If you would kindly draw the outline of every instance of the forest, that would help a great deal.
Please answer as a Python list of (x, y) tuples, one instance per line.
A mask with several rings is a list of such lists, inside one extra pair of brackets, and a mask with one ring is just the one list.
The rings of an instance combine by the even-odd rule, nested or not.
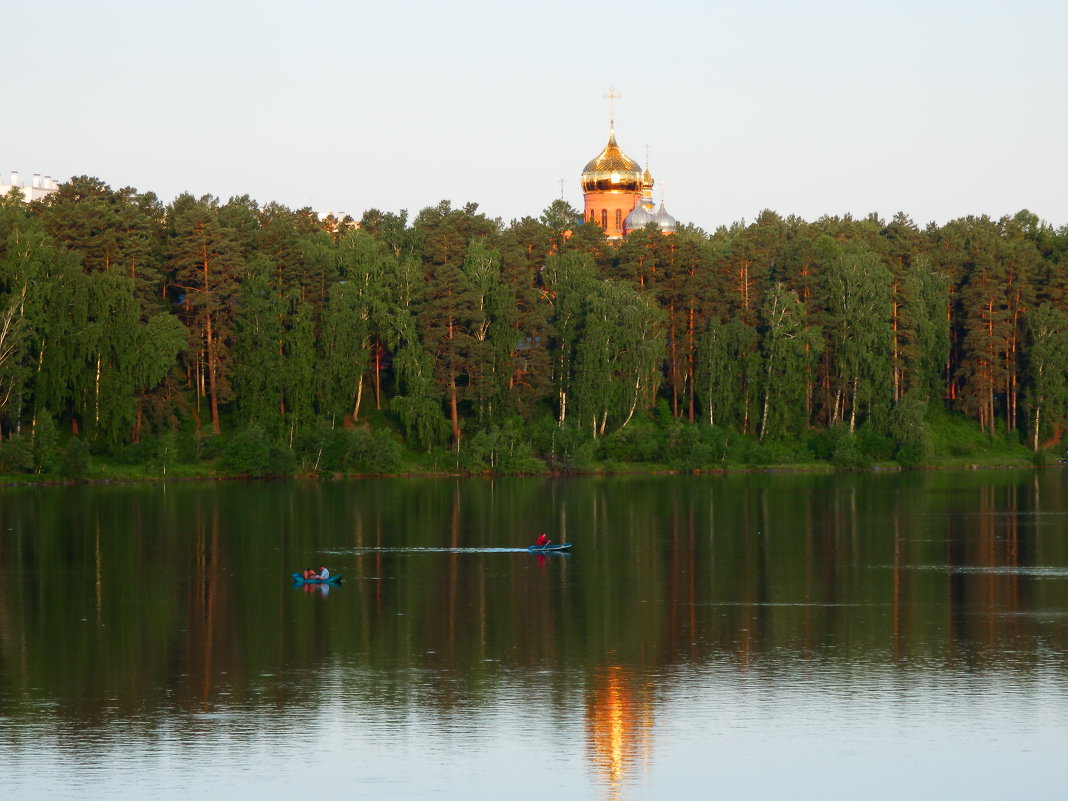
[(519, 474), (656, 469), (687, 471), (816, 464), (848, 469), (980, 463), (1047, 463), (1061, 454), (1068, 406), (1068, 226), (1055, 229), (1026, 210), (1000, 220), (971, 216), (922, 228), (901, 212), (891, 220), (828, 216), (812, 222), (770, 211), (712, 232), (686, 225), (667, 237), (651, 226), (614, 243), (563, 200), (509, 225), (447, 200), (416, 213), (369, 210), (357, 221), (238, 198), (180, 196), (166, 205), (155, 195), (81, 176), (29, 205), (14, 192), (0, 199), (0, 473), (25, 480), (168, 475), (286, 476), (443, 472)]

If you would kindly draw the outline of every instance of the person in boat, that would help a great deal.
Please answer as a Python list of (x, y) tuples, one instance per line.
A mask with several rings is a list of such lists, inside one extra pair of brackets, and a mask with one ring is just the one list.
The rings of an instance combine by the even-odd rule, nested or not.
[(325, 581), (329, 579), (331, 574), (327, 567), (321, 564), (317, 578)]
[(544, 547), (548, 545), (551, 541), (547, 534), (544, 531), (538, 538), (536, 544), (539, 547)]
[(309, 568), (305, 570), (303, 575), (305, 580), (312, 580), (319, 579), (320, 577), (313, 568)]

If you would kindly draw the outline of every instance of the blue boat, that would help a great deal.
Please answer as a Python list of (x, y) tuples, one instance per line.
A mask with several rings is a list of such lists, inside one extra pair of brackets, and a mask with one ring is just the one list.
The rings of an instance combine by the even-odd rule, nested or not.
[(553, 544), (552, 543), (542, 546), (533, 545), (528, 547), (528, 551), (535, 552), (553, 552), (570, 551), (572, 547), (571, 543), (561, 544)]
[(294, 583), (301, 584), (340, 584), (342, 578), (340, 574), (332, 575), (326, 579), (305, 579), (300, 573), (293, 573), (292, 576)]

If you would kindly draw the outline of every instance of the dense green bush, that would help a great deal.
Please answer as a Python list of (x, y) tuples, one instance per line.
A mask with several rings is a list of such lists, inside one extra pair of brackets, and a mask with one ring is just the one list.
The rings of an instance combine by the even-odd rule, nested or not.
[(791, 438), (768, 439), (763, 442), (754, 439), (749, 442), (744, 452), (744, 462), (754, 466), (769, 466), (789, 464), (804, 463), (810, 460), (809, 452), (805, 444)]
[(867, 421), (858, 428), (855, 435), (857, 448), (862, 455), (869, 461), (887, 461), (891, 459), (895, 451), (895, 443), (894, 439), (879, 431), (871, 421)]
[(663, 461), (664, 455), (664, 446), (667, 433), (664, 428), (648, 420), (633, 420), (624, 428), (599, 439), (597, 450), (598, 455), (606, 460), (626, 463), (655, 462)]
[(157, 438), (147, 437), (138, 442), (111, 444), (101, 453), (107, 460), (115, 464), (126, 465), (141, 465), (149, 463), (157, 457), (158, 443)]
[(71, 436), (63, 449), (60, 468), (61, 474), (64, 478), (76, 481), (83, 481), (87, 478), (89, 463), (89, 447), (78, 437)]
[(395, 471), (401, 462), (402, 447), (391, 431), (384, 428), (364, 428), (350, 432), (352, 443), (352, 458), (351, 467), (359, 473), (388, 474)]
[(59, 468), (62, 454), (59, 444), (59, 433), (51, 416), (48, 412), (40, 412), (37, 418), (33, 430), (33, 464), (35, 472), (45, 474), (55, 473)]
[(677, 426), (671, 431), (667, 444), (667, 450), (663, 462), (687, 471), (712, 470), (743, 463), (749, 447), (745, 437), (732, 429), (702, 424)]
[(0, 442), (0, 473), (10, 474), (19, 473), (31, 473), (34, 468), (34, 453), (32, 441), (19, 435)]
[(818, 431), (810, 436), (807, 442), (807, 448), (815, 460), (829, 462), (841, 439), (848, 434), (848, 428), (844, 423)]
[(1029, 458), (1030, 454), (1022, 444), (1019, 432), (1000, 430), (992, 435), (981, 430), (974, 421), (960, 413), (946, 411), (939, 405), (933, 405), (926, 417), (930, 438), (932, 455), (936, 458), (943, 457), (969, 458), (983, 456), (991, 457), (1004, 456)]
[(860, 439), (857, 435), (849, 433), (847, 428), (844, 436), (839, 438), (831, 455), (831, 464), (838, 470), (861, 470), (870, 469), (872, 465), (872, 459), (864, 452)]
[(929, 457), (929, 448), (925, 440), (918, 439), (912, 439), (901, 442), (898, 446), (893, 459), (904, 468), (916, 468), (927, 464)]
[(894, 458), (901, 466), (910, 468), (922, 466), (928, 462), (932, 451), (932, 434), (928, 423), (929, 405), (916, 391), (909, 391), (894, 408), (890, 415), (891, 430), (895, 445)]
[(155, 460), (159, 465), (163, 474), (166, 475), (168, 468), (177, 463), (179, 458), (179, 453), (178, 438), (176, 432), (172, 430), (168, 430), (159, 436), (156, 442), (155, 455)]
[(252, 424), (229, 438), (223, 447), (219, 460), (220, 467), (231, 474), (255, 477), (292, 475), (297, 465), (296, 457), (292, 449), (283, 444), (270, 440), (260, 426)]
[(529, 432), (521, 420), (517, 417), (506, 420), (503, 424), (479, 431), (464, 441), (460, 456), (460, 464), (463, 469), (472, 472), (490, 471), (502, 474), (516, 475), (545, 472), (546, 464), (536, 456)]
[(565, 472), (579, 472), (591, 469), (595, 464), (596, 441), (592, 439), (587, 431), (569, 423), (561, 426), (549, 417), (543, 417), (531, 425), (530, 430), (531, 443), (535, 455), (545, 463), (550, 471)]

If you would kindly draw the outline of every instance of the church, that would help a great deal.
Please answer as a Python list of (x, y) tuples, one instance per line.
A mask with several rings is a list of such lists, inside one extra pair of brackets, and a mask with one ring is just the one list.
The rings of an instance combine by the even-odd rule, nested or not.
[[(652, 193), (654, 183), (647, 164), (644, 169), (621, 150), (616, 141), (613, 110), (610, 120), (610, 132), (607, 144), (598, 156), (587, 163), (580, 177), (584, 196), (584, 222), (600, 224), (609, 240), (618, 240), (654, 222), (665, 235), (675, 234), (677, 222), (667, 211), (662, 200), (656, 211)], [(612, 91), (607, 97), (612, 100), (619, 96)]]

